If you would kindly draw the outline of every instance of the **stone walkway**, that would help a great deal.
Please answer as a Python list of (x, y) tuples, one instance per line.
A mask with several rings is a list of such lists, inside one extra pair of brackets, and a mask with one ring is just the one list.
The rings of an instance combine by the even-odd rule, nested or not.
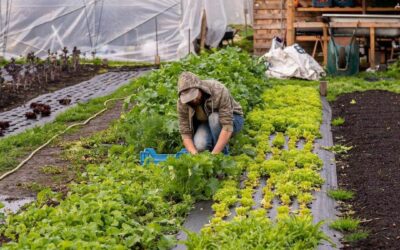
[[(0, 113), (0, 121), (10, 121), (10, 127), (4, 131), (4, 135), (6, 136), (19, 133), (24, 131), (27, 129), (53, 121), (58, 114), (79, 103), (84, 103), (96, 97), (104, 96), (113, 92), (120, 87), (128, 83), (132, 79), (147, 71), (145, 70), (137, 70), (139, 71), (119, 72), (111, 72), (99, 75), (87, 81), (50, 93), (45, 94), (31, 100), (24, 105), (2, 113)], [(38, 118), (33, 120), (28, 120), (25, 116), (25, 112), (33, 112), (29, 105), (34, 102), (46, 104), (51, 106), (52, 114), (48, 117), (41, 117), (38, 114)], [(71, 99), (71, 104), (64, 106), (59, 103), (59, 99)]]

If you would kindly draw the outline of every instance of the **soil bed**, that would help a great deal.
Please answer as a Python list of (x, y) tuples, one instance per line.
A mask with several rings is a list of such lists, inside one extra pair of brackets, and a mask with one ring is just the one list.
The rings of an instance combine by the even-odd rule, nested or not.
[(4, 243), (10, 242), (8, 241), (10, 240), (5, 237), (1, 235), (0, 236), (0, 246)]
[(90, 79), (95, 76), (100, 68), (99, 66), (87, 65), (83, 65), (79, 72), (75, 74), (73, 73), (63, 74), (59, 80), (54, 82), (49, 82), (45, 84), (39, 89), (34, 83), (30, 88), (26, 89), (22, 89), (17, 92), (2, 94), (0, 102), (0, 112), (7, 111), (23, 104), (28, 100), (32, 99), (40, 95), (58, 90)]
[(400, 95), (385, 91), (369, 91), (365, 92), (357, 92), (340, 96), (332, 105), (333, 113), (333, 118), (342, 117), (346, 120), (343, 126), (333, 128), (333, 132), (335, 143), (355, 147), (345, 156), (337, 158), (337, 166), (339, 186), (342, 188), (355, 191), (357, 196), (350, 202), (355, 212), (355, 216), (365, 221), (362, 225), (369, 233), (369, 237), (351, 246), (345, 248), (350, 249), (399, 249), (400, 237), (400, 155)]
[(97, 65), (83, 64), (79, 72), (75, 74), (73, 73), (66, 73), (62, 74), (60, 80), (53, 82), (49, 82), (40, 88), (34, 85), (30, 88), (26, 89), (22, 89), (17, 92), (11, 93), (7, 92), (0, 95), (0, 112), (7, 111), (19, 106), (36, 97), (40, 95), (52, 92), (67, 87), (72, 86), (90, 79), (99, 74), (99, 70), (103, 69), (109, 72), (119, 72), (134, 71), (142, 69), (152, 69), (157, 67), (147, 65), (143, 66), (129, 66), (107, 67), (101, 67)]
[[(24, 184), (34, 183), (42, 187), (49, 187), (56, 191), (62, 192), (66, 191), (66, 185), (73, 181), (76, 173), (70, 168), (71, 163), (63, 158), (62, 157), (63, 148), (58, 145), (51, 145), (41, 150), (19, 170), (13, 174), (0, 181), (0, 195), (2, 195), (17, 199), (27, 197), (35, 197), (37, 191), (31, 188), (26, 188)], [(122, 102), (118, 102), (115, 106), (93, 120), (85, 126), (73, 133), (64, 135), (61, 139), (61, 142), (68, 142), (77, 141), (83, 138), (89, 137), (97, 132), (107, 129), (111, 123), (120, 117), (122, 110)], [(53, 166), (62, 170), (61, 174), (56, 175), (56, 181), (53, 175), (46, 174), (41, 171), (41, 168), (46, 166)]]

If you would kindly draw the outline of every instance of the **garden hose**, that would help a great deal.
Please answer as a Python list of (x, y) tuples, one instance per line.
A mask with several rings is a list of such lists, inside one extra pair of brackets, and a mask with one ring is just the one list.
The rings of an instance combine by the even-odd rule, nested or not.
[(126, 99), (131, 97), (132, 95), (129, 96), (120, 98), (114, 98), (106, 100), (103, 104), (106, 107), (104, 108), (95, 114), (93, 115), (83, 122), (76, 123), (69, 126), (66, 129), (50, 138), (47, 142), (40, 146), (36, 149), (25, 159), (16, 167), (0, 176), (0, 181), (4, 179), (8, 176), (16, 172), (17, 171), (29, 161), (35, 154), (48, 145), (56, 138), (64, 134), (69, 130), (72, 128), (79, 126), (83, 126), (89, 123), (89, 122), (103, 113), (108, 110), (107, 104), (111, 101), (125, 100)]

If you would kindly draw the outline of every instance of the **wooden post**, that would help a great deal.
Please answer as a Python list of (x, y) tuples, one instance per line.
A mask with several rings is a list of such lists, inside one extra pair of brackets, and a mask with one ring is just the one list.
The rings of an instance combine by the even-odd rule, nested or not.
[(370, 66), (371, 68), (375, 68), (376, 64), (375, 63), (375, 52), (376, 48), (375, 39), (375, 27), (370, 27)]
[(200, 43), (200, 50), (203, 51), (205, 47), (205, 41), (206, 37), (207, 25), (206, 12), (207, 11), (203, 10), (202, 17), (201, 29), (201, 33), (200, 38), (201, 38)]
[(294, 0), (288, 0), (287, 3), (287, 39), (286, 37), (287, 45), (289, 46), (294, 44), (295, 42), (295, 32), (294, 25), (295, 13)]
[(320, 95), (323, 96), (327, 96), (328, 92), (328, 82), (326, 81), (321, 81), (320, 84)]
[(387, 49), (385, 48), (384, 47), (382, 51), (382, 48), (379, 48), (380, 54), (380, 64), (385, 64), (387, 56), (386, 57), (387, 53)]
[(315, 58), (318, 46), (319, 40), (316, 40), (314, 45), (313, 54), (312, 52), (312, 57)]
[(323, 29), (323, 55), (324, 59), (323, 60), (323, 64), (326, 66), (328, 62), (328, 42), (329, 44), (328, 29), (327, 24), (324, 24)]
[(363, 14), (366, 14), (367, 11), (366, 0), (362, 0), (362, 6)]
[(156, 15), (155, 19), (155, 23), (156, 39), (156, 50), (155, 61), (155, 65), (160, 65), (161, 60), (159, 54), (159, 49), (158, 32), (158, 20)]

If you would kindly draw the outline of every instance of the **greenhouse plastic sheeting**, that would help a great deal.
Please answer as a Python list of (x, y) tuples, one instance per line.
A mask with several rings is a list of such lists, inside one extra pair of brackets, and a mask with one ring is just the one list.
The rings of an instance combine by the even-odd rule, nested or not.
[(178, 54), (180, 58), (190, 52), (194, 52), (195, 49), (193, 44), (194, 38), (199, 37), (201, 30), (201, 24), (204, 9), (206, 11), (207, 31), (206, 43), (212, 47), (217, 47), (224, 35), (226, 29), (227, 23), (223, 1), (221, 0), (188, 0), (184, 6), (185, 11), (184, 12), (182, 22), (180, 28), (180, 33), (183, 40), (178, 49)]
[[(2, 53), (6, 58), (15, 57), (34, 51), (41, 58), (47, 57), (47, 50), (59, 51), (66, 45), (70, 51), (76, 45), (81, 51), (88, 58), (94, 50), (97, 57), (125, 61), (153, 61), (158, 51), (162, 61), (169, 61), (178, 59), (188, 54), (188, 34), (187, 30), (191, 30), (191, 45), (200, 33), (202, 9), (206, 9), (208, 25), (207, 44), (216, 47), (224, 34), (227, 23), (223, 0), (119, 0), (6, 0), (0, 2), (1, 11), (0, 26), (1, 31), (0, 42)], [(178, 47), (182, 49), (178, 54)]]
[[(253, 0), (223, 0), (228, 24), (242, 24), (242, 25), (246, 24), (251, 25), (253, 22)], [(244, 19), (247, 18), (247, 20)]]

